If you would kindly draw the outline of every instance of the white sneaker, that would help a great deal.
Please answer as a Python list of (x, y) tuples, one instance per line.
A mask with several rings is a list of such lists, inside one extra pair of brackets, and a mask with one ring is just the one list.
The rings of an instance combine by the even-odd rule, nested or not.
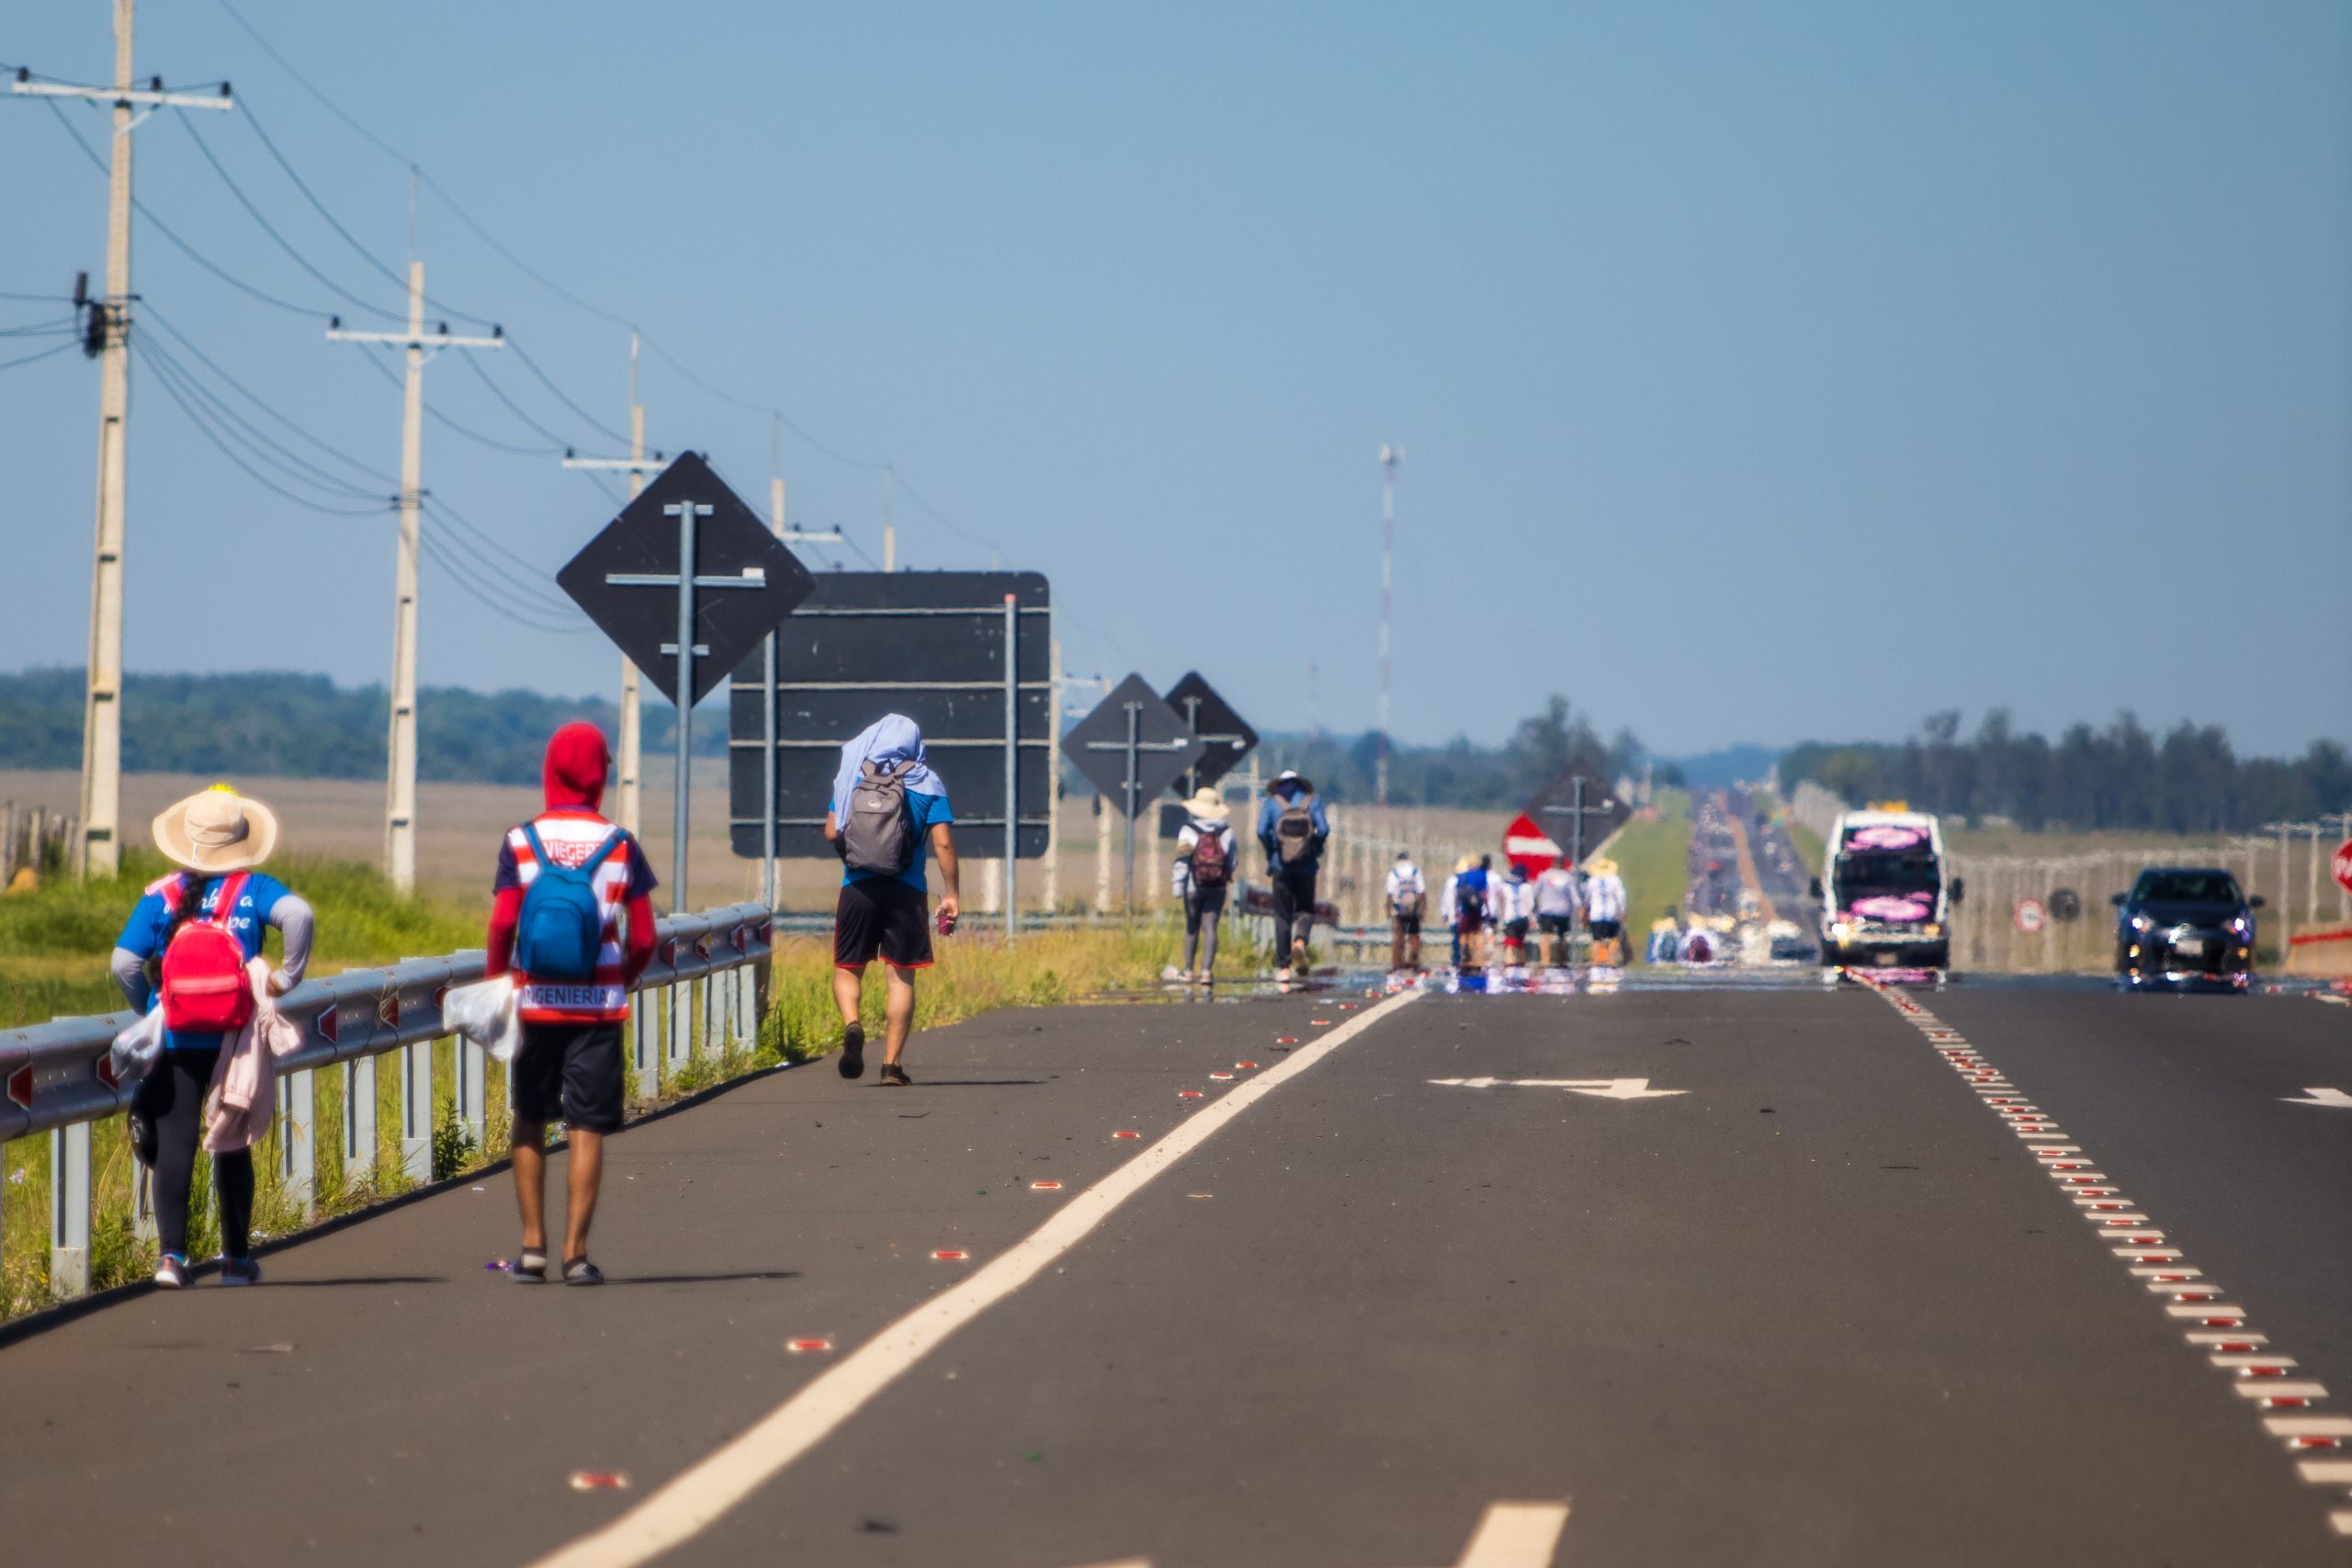
[(188, 1266), (185, 1260), (165, 1253), (160, 1259), (153, 1276), (153, 1282), (159, 1289), (183, 1289), (188, 1282)]

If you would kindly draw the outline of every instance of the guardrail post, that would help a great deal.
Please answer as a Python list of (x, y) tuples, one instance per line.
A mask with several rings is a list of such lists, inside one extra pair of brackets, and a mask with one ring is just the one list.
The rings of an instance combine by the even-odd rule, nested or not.
[(707, 1060), (718, 1060), (723, 1055), (729, 1035), (726, 1029), (724, 987), (718, 974), (714, 973), (700, 982), (702, 1031), (699, 1054)]
[(667, 1066), (673, 1073), (683, 1069), (690, 1058), (693, 1029), (691, 982), (674, 982), (666, 987), (667, 1006), (667, 1036), (665, 1041)]
[(478, 1151), (483, 1147), (486, 1128), (485, 1052), (480, 1044), (462, 1035), (457, 1036), (456, 1087), (458, 1116)]
[(736, 1010), (735, 1018), (736, 1038), (745, 1051), (756, 1050), (759, 1044), (758, 1010), (758, 965), (746, 963), (730, 972), (735, 987)]
[(428, 1040), (401, 1047), (401, 1168), (407, 1177), (420, 1185), (433, 1180), (432, 1145), (433, 1140), (432, 1043)]
[(346, 1062), (344, 1070), (344, 1168), (346, 1183), (362, 1182), (373, 1176), (377, 1156), (377, 1104), (375, 1059), (371, 1055)]
[(153, 1204), (152, 1169), (138, 1160), (134, 1153), (132, 1156), (132, 1229), (134, 1240), (143, 1245), (153, 1245), (160, 1239)]
[(78, 1122), (51, 1132), (51, 1234), (50, 1278), (51, 1292), (59, 1298), (85, 1295), (90, 1288), (91, 1174), (91, 1122)]
[(278, 1081), (280, 1119), (278, 1142), (281, 1182), (288, 1197), (299, 1206), (306, 1221), (316, 1217), (315, 1097), (314, 1074), (309, 1070), (284, 1075)]
[(628, 1003), (632, 1068), (636, 1080), (636, 1094), (641, 1100), (651, 1100), (659, 1098), (658, 1055), (654, 1039), (655, 1020), (647, 991), (640, 990), (630, 993)]

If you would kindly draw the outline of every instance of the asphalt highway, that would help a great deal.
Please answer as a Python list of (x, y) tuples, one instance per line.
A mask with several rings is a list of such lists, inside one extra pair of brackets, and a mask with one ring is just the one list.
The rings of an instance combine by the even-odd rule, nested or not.
[(262, 1288), (139, 1293), (0, 1345), (0, 1507), (11, 1562), (895, 1564), (1585, 1568), (1603, 1564), (2301, 1564), (2352, 1562), (2352, 1480), (2323, 1482), (2352, 1450), (2319, 1448), (2352, 1385), (2352, 1110), (2302, 1101), (2312, 1086), (2352, 1090), (2352, 1010), (2301, 997), (2124, 997), (2098, 987), (1825, 984), (1809, 973), (1792, 984), (1699, 983), (1555, 995), (1302, 996), (1006, 1012), (917, 1040), (912, 1090), (843, 1083), (824, 1062), (757, 1079), (615, 1139), (594, 1250), (613, 1282), (601, 1292), (518, 1285), (482, 1266), (514, 1245), (511, 1193), (496, 1174), (269, 1253)]

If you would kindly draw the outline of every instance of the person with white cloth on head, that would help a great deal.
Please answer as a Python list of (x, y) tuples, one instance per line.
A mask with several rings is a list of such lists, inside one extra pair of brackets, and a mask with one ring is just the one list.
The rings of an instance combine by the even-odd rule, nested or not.
[(939, 935), (952, 934), (959, 915), (958, 863), (951, 829), (954, 819), (944, 781), (930, 768), (920, 728), (911, 719), (891, 713), (843, 745), (823, 832), (845, 863), (835, 923), (833, 991), (844, 1031), (839, 1071), (847, 1079), (863, 1077), (865, 1037), (860, 1012), (865, 969), (878, 956), (887, 968), (885, 1056), (879, 1077), (884, 1086), (906, 1087), (911, 1082), (901, 1063), (915, 1005), (915, 971), (933, 964), (932, 919), (924, 866), (925, 849), (937, 855), (944, 888), (935, 916)]
[(1238, 840), (1229, 822), (1230, 811), (1215, 785), (1202, 785), (1187, 801), (1188, 820), (1178, 831), (1170, 889), (1184, 909), (1185, 928), (1182, 967), (1169, 971), (1165, 978), (1204, 985), (1211, 984), (1220, 926), (1236, 863)]
[(1594, 945), (1593, 963), (1604, 964), (1622, 964), (1624, 958), (1623, 948), (1623, 924), (1627, 906), (1627, 892), (1615, 861), (1601, 855), (1589, 861), (1585, 892), (1587, 922)]

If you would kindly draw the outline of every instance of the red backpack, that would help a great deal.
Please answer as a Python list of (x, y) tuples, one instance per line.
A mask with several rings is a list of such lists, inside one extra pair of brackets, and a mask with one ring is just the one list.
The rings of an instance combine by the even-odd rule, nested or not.
[(1213, 828), (1204, 831), (1196, 829), (1196, 841), (1190, 854), (1190, 871), (1193, 886), (1203, 889), (1225, 887), (1230, 880), (1230, 861), (1224, 849), (1222, 829)]
[[(229, 927), (248, 879), (243, 874), (233, 874), (220, 883), (210, 919), (201, 918), (200, 908), (177, 928), (167, 946), (161, 964), (161, 988), (165, 1027), (174, 1032), (224, 1033), (243, 1028), (251, 1021), (256, 1010), (243, 946)], [(174, 899), (191, 897), (196, 890), (190, 879), (182, 878)]]

